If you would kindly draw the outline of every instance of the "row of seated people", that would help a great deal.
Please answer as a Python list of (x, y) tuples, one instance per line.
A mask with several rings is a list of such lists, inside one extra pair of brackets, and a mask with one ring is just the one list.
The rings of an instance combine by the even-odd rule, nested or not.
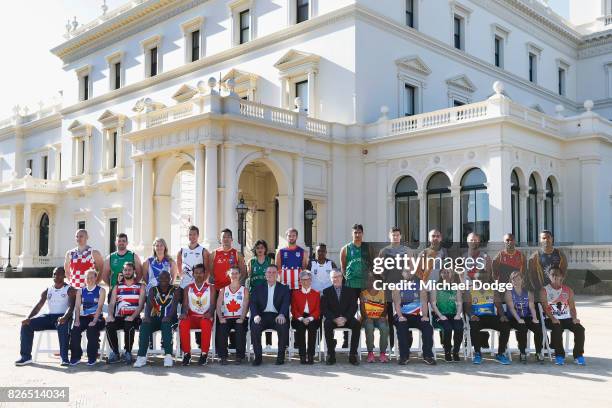
[[(54, 270), (54, 285), (43, 292), (39, 301), (21, 327), (21, 358), (16, 365), (30, 364), (34, 331), (58, 329), (62, 365), (78, 365), (82, 358), (81, 335), (86, 330), (88, 365), (96, 365), (101, 331), (105, 329), (110, 347), (109, 363), (119, 361), (118, 329), (124, 331), (124, 362), (132, 363), (132, 350), (136, 328), (140, 330), (136, 367), (145, 366), (152, 333), (161, 330), (165, 367), (173, 364), (172, 333), (177, 321), (184, 366), (191, 363), (191, 329), (201, 330), (199, 365), (207, 362), (215, 313), (217, 318), (216, 350), (223, 364), (227, 364), (228, 356), (227, 342), (231, 331), (235, 331), (236, 364), (240, 364), (245, 357), (246, 333), (250, 326), (255, 366), (262, 363), (261, 333), (268, 329), (276, 330), (278, 337), (278, 351), (276, 364), (283, 364), (289, 337), (289, 324), (294, 328), (301, 363), (313, 364), (317, 332), (323, 322), (327, 351), (327, 365), (336, 363), (334, 329), (345, 328), (351, 331), (349, 363), (359, 365), (357, 353), (361, 328), (365, 328), (369, 363), (374, 361), (374, 328), (379, 330), (380, 362), (388, 361), (386, 354), (389, 338), (384, 291), (374, 289), (374, 276), (370, 276), (365, 291), (344, 286), (342, 273), (334, 269), (330, 275), (332, 284), (320, 294), (311, 288), (311, 274), (305, 270), (300, 275), (302, 289), (292, 290), (277, 281), (277, 266), (270, 265), (265, 272), (267, 284), (255, 287), (251, 294), (241, 283), (239, 268), (231, 268), (228, 272), (231, 284), (217, 292), (208, 281), (207, 272), (203, 265), (194, 266), (194, 282), (182, 290), (171, 284), (169, 272), (160, 273), (157, 284), (146, 293), (145, 285), (136, 282), (134, 263), (125, 262), (122, 281), (112, 289), (106, 320), (102, 314), (107, 291), (96, 283), (97, 277), (94, 268), (87, 272), (85, 288), (75, 289), (66, 284), (63, 267)], [(481, 364), (482, 329), (499, 330), (499, 342), (496, 360), (503, 364), (509, 364), (506, 349), (511, 328), (515, 328), (522, 362), (526, 360), (527, 330), (534, 332), (537, 359), (541, 360), (543, 332), (532, 293), (524, 289), (519, 271), (512, 274), (513, 289), (504, 293), (506, 313), (499, 295), (491, 290), (426, 290), (421, 288), (420, 280), (406, 271), (403, 278), (417, 284), (392, 293), (399, 350), (399, 364), (404, 365), (409, 361), (412, 338), (410, 328), (421, 331), (423, 362), (432, 365), (436, 363), (433, 354), (433, 327), (441, 328), (446, 361), (460, 361), (459, 351), (463, 338), (463, 315), (467, 316), (474, 352), (473, 363)], [(543, 308), (546, 314), (545, 325), (550, 331), (557, 364), (563, 364), (565, 351), (562, 340), (563, 329), (570, 329), (574, 334), (574, 359), (579, 364), (583, 364), (584, 329), (577, 318), (572, 289), (563, 284), (565, 276), (560, 269), (553, 268), (550, 273), (551, 283), (542, 289)], [(441, 274), (442, 281), (452, 282), (453, 271), (444, 270)], [(49, 313), (35, 318), (46, 301)], [(480, 280), (489, 281), (490, 276), (478, 276)], [(247, 316), (250, 310), (250, 325)]]

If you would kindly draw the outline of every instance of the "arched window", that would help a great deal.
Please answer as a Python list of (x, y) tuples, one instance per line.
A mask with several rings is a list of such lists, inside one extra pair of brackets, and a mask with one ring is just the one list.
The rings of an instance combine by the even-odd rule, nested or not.
[(417, 193), (417, 182), (410, 176), (405, 176), (399, 180), (396, 186), (395, 191), (396, 226), (400, 228), (404, 241), (411, 243), (415, 243), (419, 241), (419, 201)]
[(466, 242), (468, 234), (472, 232), (479, 234), (481, 238), (481, 242), (487, 242), (489, 239), (489, 199), (486, 184), (487, 180), (483, 171), (477, 168), (473, 168), (464, 174), (461, 183), (461, 230), (462, 242)]
[(49, 219), (48, 214), (44, 213), (41, 218), (39, 225), (39, 256), (48, 256), (49, 236)]
[(512, 233), (514, 236), (516, 241), (520, 241), (520, 184), (518, 176), (514, 169), (511, 174), (511, 202), (512, 224)]
[(544, 228), (552, 232), (554, 237), (554, 191), (551, 179), (549, 176), (546, 183), (546, 194), (544, 204)]
[(429, 231), (435, 228), (440, 230), (443, 236), (443, 241), (452, 242), (453, 236), (453, 206), (450, 188), (450, 180), (443, 172), (437, 172), (430, 179), (427, 186), (427, 230)]
[(530, 243), (537, 243), (538, 239), (538, 215), (537, 192), (537, 184), (534, 175), (532, 174), (529, 180), (529, 188), (527, 202), (527, 241)]

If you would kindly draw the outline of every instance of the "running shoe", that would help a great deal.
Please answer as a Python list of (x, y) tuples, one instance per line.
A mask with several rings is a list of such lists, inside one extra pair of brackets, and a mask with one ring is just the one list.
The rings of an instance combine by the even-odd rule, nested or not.
[(565, 364), (565, 357), (563, 356), (555, 356), (555, 365), (561, 366)]
[(460, 353), (453, 353), (453, 361), (456, 362), (460, 362), (461, 360), (459, 354)]
[(495, 358), (496, 360), (497, 361), (503, 365), (510, 365), (511, 363), (507, 356), (504, 354), (497, 354)]
[(368, 352), (367, 359), (366, 358), (367, 363), (374, 363), (375, 361), (375, 356), (373, 352)]
[(70, 364), (71, 367), (74, 367), (80, 364), (81, 361), (79, 360), (75, 360), (77, 361), (71, 361)]
[(446, 353), (445, 354), (445, 361), (448, 362), (452, 362), (453, 360), (452, 356), (450, 352)]
[(87, 362), (87, 366), (93, 366), (97, 364), (97, 359), (95, 360), (91, 360)]
[(540, 363), (544, 363), (544, 359), (542, 355), (543, 354), (537, 353), (535, 355), (536, 361)]
[(136, 359), (136, 361), (133, 366), (136, 368), (140, 368), (145, 366), (147, 362), (146, 357), (142, 356), (138, 356)]
[(423, 358), (424, 363), (428, 365), (435, 365), (437, 364), (434, 358), (430, 357), (427, 357)]
[(23, 357), (16, 361), (15, 360), (15, 365), (18, 366), (22, 366), (30, 364), (33, 362), (31, 358), (29, 359), (23, 358)]
[(108, 356), (107, 361), (108, 364), (112, 364), (116, 363), (120, 361), (118, 354), (112, 351), (111, 351)]
[(482, 362), (482, 358), (481, 353), (478, 353), (478, 352), (474, 354), (473, 359), (473, 364), (475, 364), (480, 365)]
[(207, 353), (202, 353), (199, 358), (198, 363), (198, 365), (203, 365), (207, 364), (207, 360), (208, 356)]
[(71, 363), (67, 360), (63, 360), (60, 364), (60, 366), (69, 366), (70, 364)]
[(125, 352), (123, 355), (123, 361), (127, 364), (129, 365), (132, 364), (133, 360), (133, 356), (132, 356), (131, 352)]
[(166, 354), (164, 357), (164, 367), (172, 367), (174, 362), (173, 356), (170, 354)]
[(387, 363), (389, 361), (387, 356), (386, 353), (380, 353), (379, 361), (382, 363)]
[(582, 366), (586, 365), (586, 364), (585, 360), (583, 356), (580, 356), (576, 358), (575, 357), (574, 362), (577, 364)]
[(527, 355), (525, 353), (521, 353), (519, 357), (520, 362), (523, 363), (527, 363)]

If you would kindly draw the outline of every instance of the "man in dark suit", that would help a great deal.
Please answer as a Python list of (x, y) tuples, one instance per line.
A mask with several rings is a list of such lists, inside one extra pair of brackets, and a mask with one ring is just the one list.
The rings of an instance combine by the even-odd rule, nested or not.
[(272, 329), (276, 331), (278, 336), (278, 353), (276, 363), (278, 366), (284, 364), (285, 351), (288, 344), (289, 330), (289, 322), (290, 292), (289, 287), (277, 282), (278, 268), (273, 264), (267, 267), (265, 274), (267, 285), (257, 285), (253, 290), (250, 301), (250, 307), (251, 317), (250, 324), (252, 341), (255, 358), (253, 362), (254, 367), (260, 365), (262, 361), (262, 354), (261, 335), (264, 330), (268, 329)]
[(327, 364), (332, 365), (336, 363), (335, 352), (334, 328), (346, 328), (351, 329), (351, 339), (349, 361), (352, 365), (358, 365), (357, 352), (361, 328), (360, 322), (355, 317), (358, 308), (356, 291), (342, 284), (342, 273), (335, 268), (331, 273), (332, 286), (324, 289), (321, 300), (321, 309), (322, 313), (325, 318), (324, 327), (325, 336), (328, 353), (327, 358)]

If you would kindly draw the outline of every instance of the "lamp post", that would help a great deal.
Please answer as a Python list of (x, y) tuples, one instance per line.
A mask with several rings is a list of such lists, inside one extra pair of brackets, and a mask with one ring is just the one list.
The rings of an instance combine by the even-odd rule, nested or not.
[(13, 232), (12, 234), (12, 230), (9, 226), (8, 234), (7, 232), (8, 242), (8, 261), (6, 269), (6, 271), (10, 272), (12, 268), (11, 263), (11, 244), (12, 238)]
[(248, 207), (245, 203), (243, 198), (241, 197), (239, 202), (236, 207), (236, 211), (238, 216), (239, 228), (238, 234), (241, 248), (241, 254), (244, 255), (244, 249), (246, 238), (246, 215), (248, 211)]
[(307, 220), (310, 221), (311, 233), (310, 246), (309, 244), (310, 258), (314, 259), (313, 249), (312, 240), (313, 242), (312, 235), (312, 222), (316, 219), (317, 215), (317, 211), (313, 208), (309, 208), (305, 211), (304, 215)]

